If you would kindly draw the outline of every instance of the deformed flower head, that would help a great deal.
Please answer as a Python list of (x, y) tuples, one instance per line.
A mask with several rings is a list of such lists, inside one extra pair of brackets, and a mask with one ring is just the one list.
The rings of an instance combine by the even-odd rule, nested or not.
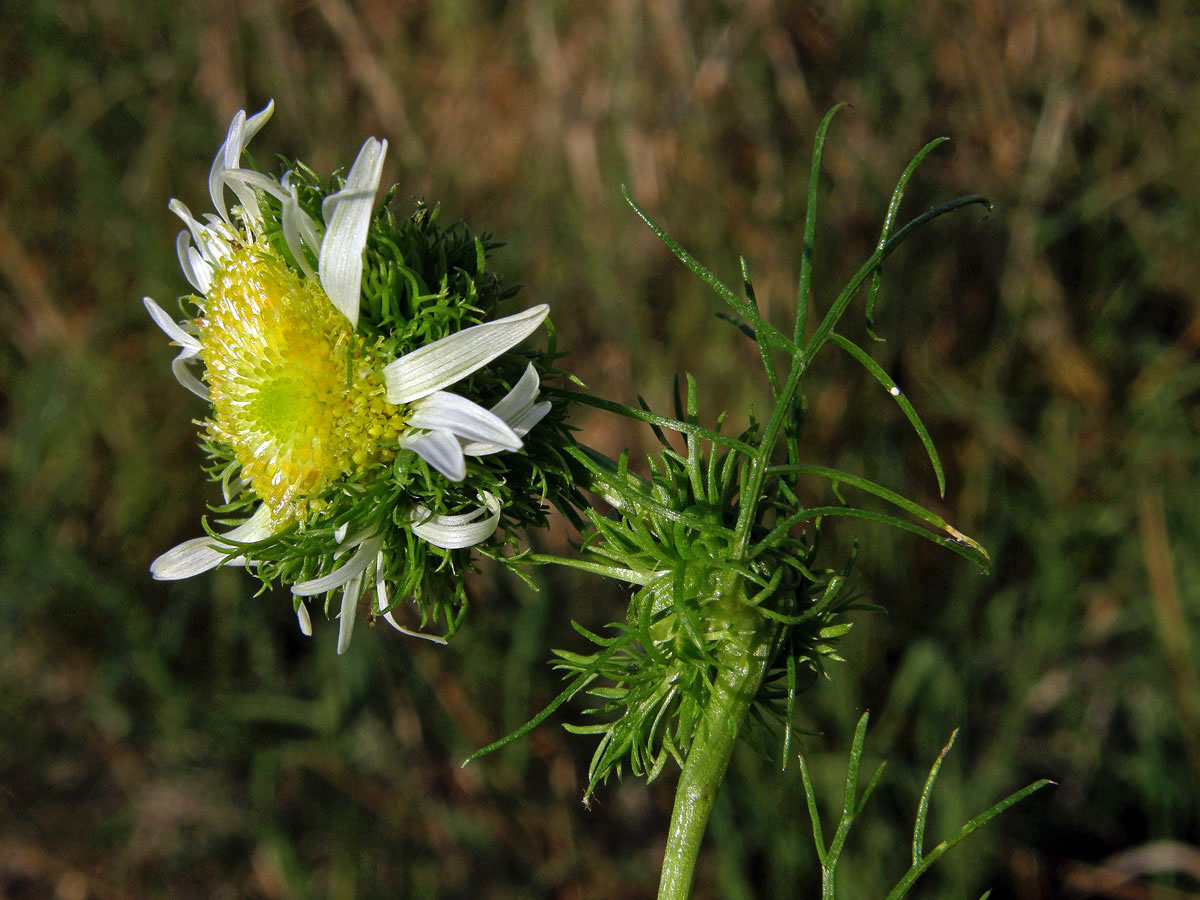
[[(481, 264), (486, 248), (477, 238), (464, 248), (460, 232), (441, 231), (427, 209), (402, 223), (375, 203), (388, 144), (370, 137), (337, 190), (298, 167), (277, 180), (241, 164), (245, 147), (271, 116), (272, 105), (251, 117), (237, 113), (210, 170), (209, 192), (216, 211), (199, 220), (178, 200), (168, 205), (186, 224), (176, 243), (182, 270), (198, 294), (188, 299), (196, 314), (178, 323), (151, 299), (143, 301), (153, 319), (181, 349), (171, 368), (182, 385), (212, 404), (203, 437), (230, 504), (222, 512), (248, 511), (249, 517), (228, 532), (189, 540), (158, 557), (150, 568), (157, 579), (183, 579), (223, 564), (249, 564), (264, 578), (292, 583), (302, 630), (312, 627), (302, 597), (341, 592), (339, 652), (346, 648), (361, 593), (374, 588), (385, 618), (400, 629), (385, 601), (389, 580), (399, 581), (401, 591), (426, 600), (421, 616), (449, 613), (428, 597), (438, 593), (422, 563), (433, 547), (438, 560), (493, 539), (507, 501), (519, 521), (535, 520), (541, 507), (529, 484), (516, 485), (493, 455), (521, 452), (524, 438), (551, 410), (549, 402), (536, 400), (541, 386), (537, 367), (527, 359), (494, 366), (546, 320), (545, 304), (497, 319), (490, 313), (504, 292)], [(423, 272), (408, 265), (432, 241), (443, 241)], [(451, 593), (461, 597), (461, 565), (450, 567)], [(418, 459), (433, 470), (422, 475)]]

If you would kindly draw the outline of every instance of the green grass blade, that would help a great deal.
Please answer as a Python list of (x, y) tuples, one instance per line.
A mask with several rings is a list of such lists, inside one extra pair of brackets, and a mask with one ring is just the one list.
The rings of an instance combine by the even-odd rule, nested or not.
[(929, 210), (909, 222), (881, 248), (876, 250), (845, 285), (813, 334), (804, 345), (802, 350), (805, 359), (809, 359), (829, 340), (834, 328), (857, 292), (883, 261), (916, 229), (941, 216), (969, 205), (982, 205), (991, 210), (991, 203), (981, 195), (966, 195)]
[[(759, 349), (765, 373), (774, 398), (778, 397), (781, 387), (771, 356), (771, 348), (764, 336), (760, 335), (757, 331), (751, 330), (751, 336), (755, 339)], [(749, 303), (757, 310), (758, 306), (752, 283), (749, 267), (744, 257), (739, 258), (744, 288)]]
[(992, 204), (985, 196), (975, 194), (960, 197), (931, 209), (911, 220), (894, 236), (889, 239), (883, 251), (885, 257), (909, 236), (912, 232), (931, 221), (955, 210), (973, 205), (981, 205), (990, 212)]
[(805, 228), (797, 295), (797, 308), (792, 341), (798, 346), (802, 343), (807, 324), (807, 314), (809, 305), (817, 210), (819, 191), (819, 176), (824, 146), (828, 130), (835, 115), (847, 104), (839, 103), (827, 112), (819, 126), (815, 135), (806, 212)]
[(618, 508), (627, 509), (634, 508), (660, 517), (665, 520), (678, 523), (698, 531), (714, 534), (724, 533), (728, 529), (684, 512), (673, 510), (646, 494), (632, 487), (629, 479), (618, 479), (614, 471), (600, 461), (597, 455), (590, 454), (578, 447), (568, 447), (565, 453), (579, 462), (599, 480), (599, 484), (585, 486), (590, 490), (604, 488), (598, 492), (607, 500), (609, 492), (619, 498)]
[[(932, 140), (920, 150), (909, 163), (897, 183), (891, 198), (877, 247), (881, 250), (887, 243), (908, 182), (926, 156), (941, 144), (950, 139), (943, 136)], [(879, 341), (883, 340), (873, 331), (875, 307), (882, 277), (882, 270), (877, 268), (873, 276), (866, 308), (866, 330), (873, 339)]]
[(959, 732), (955, 729), (950, 739), (940, 752), (930, 770), (920, 796), (913, 832), (912, 849), (912, 862), (914, 866), (919, 865), (923, 855), (924, 836), (930, 800), (933, 788), (945, 758), (952, 748)]
[[(699, 503), (703, 502), (707, 496), (701, 466), (701, 454), (695, 435), (686, 435), (687, 451), (686, 468), (694, 502)], [(686, 409), (686, 421), (690, 424), (694, 424), (698, 418), (698, 408), (699, 404), (697, 383), (690, 373), (686, 375), (687, 390)]]
[(771, 475), (813, 475), (825, 478), (833, 482), (857, 487), (894, 505), (938, 528), (949, 528), (947, 522), (940, 516), (912, 501), (872, 481), (853, 474), (823, 466), (810, 464), (772, 466), (767, 473)]
[(630, 635), (623, 641), (615, 642), (600, 653), (590, 667), (577, 675), (569, 685), (549, 704), (540, 712), (524, 724), (500, 739), (474, 752), (462, 763), (462, 767), (524, 736), (539, 725), (564, 703), (573, 697), (595, 678), (609, 657), (631, 640)]
[(838, 828), (829, 848), (830, 867), (835, 865), (848, 837), (856, 812), (858, 774), (865, 745), (866, 732), (869, 721), (869, 710), (858, 720), (849, 756), (843, 801), (843, 808)]
[(800, 754), (798, 758), (800, 766), (802, 781), (812, 828), (815, 849), (822, 867), (826, 867), (828, 858), (827, 851), (824, 841), (815, 792), (804, 756)]
[(723, 310), (719, 310), (715, 314), (718, 319), (725, 321), (733, 325), (743, 334), (752, 340), (758, 340), (754, 329), (739, 317)]
[(682, 434), (695, 436), (721, 446), (752, 456), (756, 453), (756, 448), (733, 437), (699, 426), (644, 410), (605, 400), (586, 393), (561, 388), (547, 387), (543, 389), (544, 394), (561, 397), (567, 403), (580, 403), (650, 424), (670, 429)]
[(855, 811), (856, 817), (865, 807), (874, 791), (880, 782), (886, 766), (886, 761), (882, 761), (878, 766), (864, 791)]
[(784, 735), (783, 752), (781, 756), (781, 771), (786, 771), (790, 750), (797, 686), (797, 677), (795, 655), (789, 652), (786, 658), (786, 683), (787, 697), (784, 718)]
[(941, 461), (928, 431), (909, 400), (882, 367), (861, 348), (848, 339), (833, 331), (830, 336), (833, 342), (848, 353), (866, 369), (897, 403), (916, 432), (932, 464), (939, 487), (939, 496), (945, 496), (945, 476)]
[(958, 532), (954, 532), (954, 536), (946, 537), (890, 515), (849, 507), (813, 507), (797, 513), (775, 527), (762, 541), (758, 542), (750, 555), (751, 560), (783, 537), (789, 530), (802, 522), (825, 516), (837, 516), (870, 520), (904, 530), (951, 550), (986, 571), (990, 570), (990, 559), (986, 552), (975, 542), (966, 543)]
[(946, 852), (988, 822), (1028, 796), (1044, 787), (1056, 783), (1046, 779), (1041, 779), (1010, 795), (966, 823), (955, 835), (939, 844), (917, 864), (910, 868), (884, 900), (900, 900), (925, 871)]
[(644, 586), (648, 583), (644, 573), (627, 568), (546, 554), (532, 553), (510, 559), (508, 565), (558, 565), (584, 571), (611, 579)]
[(641, 209), (631, 197), (626, 188), (622, 186), (623, 195), (635, 212), (676, 257), (726, 302), (732, 308), (751, 323), (757, 333), (770, 342), (774, 348), (794, 353), (797, 349), (794, 343), (765, 320), (754, 306), (741, 299), (709, 270), (695, 259)]

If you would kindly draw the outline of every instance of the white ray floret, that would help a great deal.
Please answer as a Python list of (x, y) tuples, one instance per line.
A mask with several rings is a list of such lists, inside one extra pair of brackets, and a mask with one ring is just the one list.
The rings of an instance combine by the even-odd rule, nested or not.
[(311, 638), (312, 628), (311, 618), (306, 604), (303, 599), (297, 597), (296, 604), (296, 611), (300, 630), (303, 635)]
[(444, 431), (417, 432), (399, 438), (399, 447), (411, 450), (420, 456), (435, 469), (453, 481), (460, 482), (466, 478), (466, 462), (461, 443), (454, 435)]
[(197, 338), (187, 331), (151, 299), (146, 297), (143, 302), (153, 321), (177, 344), (181, 347), (181, 351), (172, 362), (172, 371), (179, 383), (191, 392), (204, 399), (208, 399), (209, 393), (207, 387), (188, 369), (188, 364), (191, 360), (200, 358), (201, 346)]
[(388, 401), (395, 404), (410, 403), (458, 382), (515, 346), (535, 331), (548, 315), (549, 306), (541, 304), (514, 315), (468, 328), (417, 349), (394, 361), (384, 368)]
[(220, 536), (220, 540), (208, 535), (186, 541), (159, 556), (151, 565), (152, 576), (157, 580), (177, 580), (192, 577), (222, 565), (244, 565), (248, 562), (244, 556), (229, 557), (232, 544), (248, 544), (263, 540), (273, 533), (269, 508), (263, 503), (247, 521)]
[[(540, 386), (540, 379), (533, 365), (529, 364), (521, 378), (509, 393), (492, 407), (491, 412), (506, 423), (518, 437), (523, 437), (551, 410), (551, 403), (547, 401), (537, 402)], [(503, 444), (480, 441), (463, 444), (463, 453), (469, 455), (482, 456), (510, 449)]]
[(453, 515), (433, 515), (429, 509), (418, 504), (412, 514), (412, 531), (429, 543), (444, 549), (460, 549), (476, 545), (490, 537), (498, 527), (501, 509), (498, 501), (490, 492), (484, 492), (482, 496), (483, 505), (468, 513)]
[(389, 608), (389, 599), (386, 581), (381, 574), (384, 570), (385, 561), (381, 552), (376, 562), (376, 589), (378, 608), (380, 614), (394, 629), (406, 635), (430, 641), (434, 643), (445, 645), (447, 641), (442, 636), (428, 634), (403, 627), (397, 622)]
[(307, 278), (317, 278), (316, 273), (312, 267), (304, 250), (305, 245), (318, 250), (321, 246), (321, 239), (315, 224), (309, 216), (300, 208), (297, 189), (290, 181), (290, 173), (285, 173), (280, 182), (289, 193), (282, 203), (281, 224), (286, 243)]
[(531, 401), (536, 398), (537, 376), (532, 377), (533, 396), (529, 396), (530, 382), (526, 377), (498, 405), (500, 412), (486, 410), (471, 401), (441, 389), (457, 383), (518, 344), (541, 325), (550, 309), (544, 304), (501, 319), (468, 328), (413, 351), (383, 367), (388, 403), (408, 404), (413, 413), (408, 424), (415, 432), (401, 439), (401, 446), (414, 451), (450, 480), (462, 481), (466, 473), (465, 455), (482, 456), (502, 450), (520, 450), (522, 433), (516, 431), (509, 416), (531, 428), (550, 409), (548, 404), (535, 411)]
[(362, 574), (372, 562), (381, 545), (381, 539), (377, 536), (366, 537), (360, 534), (343, 543), (334, 554), (336, 558), (342, 556), (351, 549), (356, 550), (347, 562), (327, 575), (308, 581), (295, 584), (292, 588), (292, 593), (301, 596), (314, 596), (329, 592), (348, 583), (354, 576)]
[(327, 229), (319, 251), (319, 274), (322, 286), (334, 306), (344, 314), (352, 326), (357, 326), (360, 304), (363, 255), (388, 142), (370, 138), (364, 143), (348, 175), (343, 189), (325, 199), (322, 206), (322, 213)]
[[(327, 575), (305, 582), (298, 583), (292, 587), (293, 594), (300, 597), (320, 595), (342, 587), (342, 597), (339, 622), (338, 654), (343, 654), (348, 647), (353, 631), (356, 613), (366, 572), (371, 567), (375, 565), (382, 543), (381, 537), (361, 532), (347, 540), (343, 541), (336, 552), (334, 557), (344, 555), (353, 548), (354, 552), (347, 562)], [(301, 629), (307, 636), (312, 630), (305, 631), (303, 618), (301, 621)], [(304, 608), (307, 616), (307, 610), (302, 599), (298, 608)]]
[(253, 190), (246, 191), (243, 179), (228, 177), (231, 172), (236, 173), (244, 172), (240, 166), (240, 159), (248, 143), (269, 120), (273, 113), (274, 105), (272, 99), (265, 108), (247, 120), (245, 111), (240, 109), (231, 122), (225, 141), (219, 149), (210, 170), (208, 185), (214, 208), (227, 223), (229, 218), (225, 200), (224, 188), (227, 184), (232, 188), (245, 209), (250, 210), (257, 209)]

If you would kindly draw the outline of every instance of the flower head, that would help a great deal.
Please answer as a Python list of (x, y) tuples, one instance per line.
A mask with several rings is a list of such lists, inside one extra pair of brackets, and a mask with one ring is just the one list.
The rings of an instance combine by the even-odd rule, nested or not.
[[(462, 598), (461, 572), (470, 549), (492, 541), (506, 513), (517, 522), (537, 521), (542, 509), (532, 484), (546, 487), (543, 468), (523, 453), (524, 438), (552, 409), (539, 395), (538, 362), (512, 352), (547, 319), (544, 304), (498, 319), (493, 308), (509, 294), (482, 263), (491, 245), (458, 227), (439, 229), (436, 211), (422, 207), (405, 221), (375, 204), (388, 144), (368, 138), (344, 179), (327, 183), (298, 165), (276, 179), (242, 165), (244, 149), (273, 113), (270, 105), (252, 117), (237, 113), (209, 173), (209, 191), (215, 211), (198, 220), (179, 200), (168, 205), (186, 224), (176, 243), (181, 269), (197, 293), (183, 302), (193, 314), (178, 323), (149, 297), (144, 302), (153, 320), (181, 349), (171, 367), (180, 384), (212, 404), (202, 435), (228, 503), (218, 511), (241, 521), (231, 531), (190, 540), (164, 553), (150, 567), (156, 579), (183, 579), (223, 564), (252, 566), (264, 580), (291, 583), (302, 631), (312, 630), (303, 597), (341, 592), (339, 652), (345, 649), (362, 591), (374, 588), (384, 618), (398, 628), (388, 596), (416, 598), (423, 620), (443, 616), (452, 630)], [(520, 453), (524, 464), (498, 458)], [(514, 483), (513, 468), (531, 477)], [(425, 565), (430, 556), (446, 577)]]

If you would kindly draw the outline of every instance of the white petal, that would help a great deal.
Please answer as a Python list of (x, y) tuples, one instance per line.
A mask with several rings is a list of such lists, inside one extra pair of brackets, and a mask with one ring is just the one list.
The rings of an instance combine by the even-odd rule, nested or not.
[(194, 270), (191, 253), (195, 252), (191, 245), (190, 232), (183, 230), (178, 233), (176, 243), (177, 254), (183, 273), (191, 285), (202, 294), (206, 294), (207, 290), (202, 286)]
[(466, 475), (465, 460), (460, 442), (451, 434), (439, 431), (434, 431), (403, 438), (399, 443), (403, 447), (411, 450), (419, 455), (435, 469), (451, 480), (457, 482), (462, 481)]
[(341, 190), (325, 198), (322, 207), (322, 214), (327, 226), (331, 224), (337, 209), (344, 201), (363, 196), (374, 197), (381, 177), (382, 167), (387, 148), (387, 142), (371, 137), (365, 141), (348, 174)]
[(180, 385), (201, 398), (205, 400), (209, 399), (209, 391), (206, 385), (195, 376), (188, 367), (188, 363), (193, 359), (200, 359), (199, 352), (186, 348), (176, 356), (171, 365), (172, 371)]
[(315, 251), (319, 250), (321, 243), (315, 223), (299, 206), (297, 187), (289, 183), (289, 173), (284, 175), (283, 184), (289, 192), (282, 205), (282, 228), (285, 239), (294, 258), (308, 279), (317, 277), (308, 260), (308, 256), (304, 249), (306, 245)]
[(266, 107), (248, 119), (246, 123), (243, 147), (254, 137), (269, 120), (273, 113), (274, 105), (273, 99), (270, 99)]
[[(413, 513), (412, 531), (427, 542), (444, 549), (460, 549), (476, 545), (490, 537), (498, 526), (501, 511), (499, 503), (492, 494), (485, 492), (482, 498), (486, 504), (469, 513), (452, 516), (432, 516), (428, 508), (418, 505)], [(491, 513), (485, 519), (479, 520), (485, 513)]]
[(346, 317), (355, 326), (359, 315), (363, 253), (388, 142), (369, 138), (364, 144), (349, 173), (343, 189), (325, 199), (322, 207), (327, 229), (319, 252), (319, 270), (322, 287), (333, 303)]
[(386, 581), (383, 576), (385, 559), (381, 550), (377, 556), (375, 569), (376, 581), (376, 591), (379, 610), (381, 613), (385, 612), (388, 606), (388, 597)]
[(223, 496), (226, 503), (230, 503), (235, 498), (247, 487), (252, 483), (248, 480), (239, 476), (223, 480), (222, 485)]
[(338, 655), (343, 654), (349, 645), (354, 626), (358, 600), (360, 595), (363, 576), (360, 572), (347, 582), (343, 592), (341, 609), (339, 617), (339, 632), (337, 650)]
[(407, 425), (414, 429), (448, 432), (464, 440), (497, 443), (512, 451), (520, 449), (522, 441), (505, 422), (493, 413), (465, 398), (445, 391), (438, 391), (412, 403)]
[(207, 227), (192, 216), (188, 207), (181, 201), (173, 198), (168, 201), (168, 209), (183, 221), (198, 246), (203, 247), (203, 240)]
[(195, 248), (189, 245), (187, 249), (187, 253), (192, 272), (195, 279), (195, 283), (206, 296), (211, 286), (213, 267)]
[[(225, 141), (216, 153), (209, 177), (209, 188), (214, 207), (220, 214), (221, 218), (228, 221), (228, 216), (224, 194), (224, 186), (227, 182), (226, 175), (229, 171), (239, 169), (241, 156), (249, 142), (266, 123), (273, 113), (273, 99), (265, 108), (248, 120), (244, 110), (239, 110), (232, 119)], [(252, 209), (236, 186), (234, 189), (245, 207)]]
[(529, 363), (521, 378), (508, 394), (492, 407), (492, 412), (506, 421), (511, 423), (527, 408), (533, 404), (537, 397), (540, 386), (540, 380), (537, 372), (533, 364)]
[(183, 348), (172, 362), (172, 371), (180, 384), (192, 392), (205, 399), (209, 396), (207, 387), (188, 369), (188, 363), (193, 359), (198, 359), (201, 351), (201, 345), (194, 335), (187, 332), (150, 298), (146, 297), (142, 300), (148, 312), (156, 324), (177, 344)]
[[(467, 512), (450, 515), (440, 515), (433, 517), (440, 526), (458, 527), (476, 522), (482, 514), (487, 511), (487, 507), (481, 506)], [(427, 508), (418, 505), (419, 517), (414, 513), (413, 521), (423, 522), (430, 517)]]
[(232, 189), (237, 197), (239, 205), (243, 211), (242, 215), (246, 216), (249, 220), (257, 224), (261, 218), (258, 206), (257, 197), (253, 189), (247, 185), (246, 179), (238, 176), (244, 174), (236, 169), (234, 172), (227, 172), (222, 175), (222, 181)]
[(550, 401), (543, 401), (531, 406), (513, 421), (509, 423), (517, 435), (524, 436), (546, 416), (552, 407)]
[(441, 636), (422, 633), (399, 625), (394, 618), (390, 611), (382, 613), (383, 618), (396, 630), (406, 635), (426, 640), (438, 644), (443, 645), (447, 645), (447, 640)]
[[(152, 576), (157, 580), (177, 580), (194, 576), (226, 563), (229, 558), (230, 546), (211, 536), (206, 535), (182, 543), (158, 557), (151, 565)], [(264, 539), (272, 533), (269, 508), (263, 503), (247, 521), (221, 536), (225, 540), (240, 543), (250, 543)]]
[(384, 569), (382, 551), (377, 558), (376, 567), (376, 591), (379, 611), (383, 618), (395, 629), (404, 634), (444, 645), (447, 643), (446, 639), (436, 635), (430, 635), (408, 629), (397, 623), (388, 607), (388, 593), (386, 581), (382, 576)]
[(291, 593), (301, 596), (310, 596), (322, 594), (346, 584), (353, 578), (361, 575), (372, 561), (372, 557), (378, 553), (382, 539), (377, 536), (360, 541), (356, 551), (346, 563), (325, 576), (293, 585)]
[[(535, 403), (540, 386), (540, 380), (533, 365), (529, 364), (522, 377), (509, 393), (492, 407), (492, 412), (504, 421), (518, 437), (524, 437), (549, 411), (552, 405), (547, 401)], [(507, 448), (501, 444), (490, 442), (469, 442), (464, 445), (463, 450), (466, 455), (481, 456), (503, 451)]]
[(144, 297), (143, 302), (147, 311), (155, 323), (176, 343), (183, 347), (191, 349), (198, 353), (202, 347), (197, 338), (182, 328), (179, 323), (175, 322), (165, 310), (149, 297)]
[(221, 176), (224, 183), (235, 192), (243, 209), (257, 222), (260, 218), (259, 213), (257, 190), (270, 194), (282, 201), (288, 193), (272, 178), (254, 170), (237, 168), (228, 170)]
[[(532, 406), (514, 421), (507, 422), (515, 433), (522, 437), (530, 431), (551, 410), (551, 402), (543, 401)], [(484, 456), (509, 450), (509, 448), (497, 443), (479, 442), (472, 441), (463, 444), (463, 451), (465, 455), (474, 456)]]
[(202, 257), (210, 263), (219, 262), (231, 252), (229, 244), (219, 228), (214, 227), (212, 222), (206, 225), (195, 219), (186, 205), (173, 197), (168, 204), (168, 208), (184, 222), (191, 234)]
[(298, 600), (298, 604), (296, 610), (300, 629), (303, 635), (311, 637), (312, 633), (312, 629), (311, 618), (304, 600)]
[(452, 335), (419, 348), (388, 364), (383, 370), (387, 386), (387, 400), (394, 404), (409, 403), (461, 380), (519, 343), (539, 326), (548, 314), (550, 308), (543, 304), (512, 316), (464, 329)]
[(224, 184), (222, 176), (229, 165), (230, 149), (236, 148), (235, 164), (243, 146), (242, 139), (245, 130), (246, 118), (245, 110), (238, 110), (231, 121), (225, 140), (218, 149), (211, 167), (208, 181), (210, 194), (214, 207), (220, 214), (222, 218), (227, 218), (227, 214), (224, 195)]

